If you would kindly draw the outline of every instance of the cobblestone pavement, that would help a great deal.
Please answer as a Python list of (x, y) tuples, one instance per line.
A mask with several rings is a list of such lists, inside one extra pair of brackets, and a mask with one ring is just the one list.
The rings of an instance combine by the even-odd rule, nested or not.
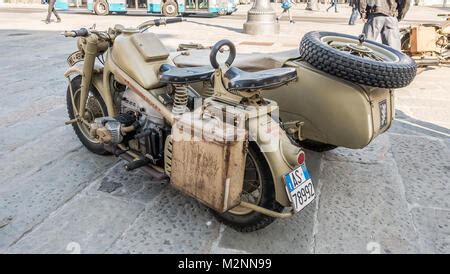
[[(46, 12), (40, 5), (31, 9), (0, 5), (0, 81), (1, 85), (0, 132), (0, 253), (68, 253), (72, 252), (93, 253), (221, 253), (226, 252), (249, 253), (405, 253), (450, 253), (450, 91), (448, 87), (449, 67), (432, 68), (421, 73), (410, 87), (396, 91), (397, 118), (389, 132), (375, 139), (371, 145), (362, 150), (337, 149), (326, 153), (307, 152), (307, 162), (313, 178), (318, 197), (315, 202), (290, 219), (276, 221), (265, 229), (252, 233), (239, 233), (218, 223), (205, 207), (173, 189), (165, 183), (151, 180), (139, 171), (124, 172), (122, 162), (112, 157), (101, 157), (90, 153), (80, 144), (70, 126), (64, 126), (67, 115), (65, 103), (66, 82), (63, 76), (66, 66), (65, 59), (75, 48), (75, 41), (58, 36), (61, 30), (88, 26), (95, 21), (100, 29), (118, 23), (134, 26), (146, 19), (142, 16), (116, 16), (98, 17), (81, 13), (62, 13), (63, 23), (46, 25), (41, 22)], [(224, 37), (233, 39), (242, 51), (269, 51), (296, 47), (301, 36), (310, 29), (330, 29), (357, 34), (361, 26), (349, 27), (346, 23), (348, 9), (343, 8), (341, 14), (333, 15), (339, 23), (318, 20), (327, 15), (323, 12), (304, 15), (315, 19), (292, 25), (282, 22), (282, 35), (269, 37), (252, 37), (242, 33), (242, 11), (234, 16), (213, 19), (195, 18), (188, 22), (154, 30), (173, 51), (178, 43), (192, 41), (210, 44)], [(443, 9), (414, 9), (407, 20), (439, 21), (433, 16)], [(272, 41), (274, 45), (249, 48), (242, 41)]]

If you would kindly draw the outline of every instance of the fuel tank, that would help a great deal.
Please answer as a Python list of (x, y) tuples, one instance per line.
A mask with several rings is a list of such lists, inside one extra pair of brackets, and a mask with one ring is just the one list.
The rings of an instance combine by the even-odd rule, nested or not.
[(159, 39), (154, 33), (140, 33), (133, 30), (124, 30), (122, 35), (118, 36), (115, 40), (112, 48), (111, 55), (113, 61), (116, 65), (145, 89), (152, 89), (164, 85), (159, 82), (158, 75), (160, 66), (164, 64), (173, 64), (171, 60), (168, 60), (169, 52)]

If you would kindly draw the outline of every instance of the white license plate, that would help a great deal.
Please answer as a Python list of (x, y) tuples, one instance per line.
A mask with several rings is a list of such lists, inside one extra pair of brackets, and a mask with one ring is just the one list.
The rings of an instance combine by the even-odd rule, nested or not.
[(314, 200), (315, 196), (315, 193), (311, 178), (305, 164), (303, 164), (298, 167), (289, 173), (284, 176), (284, 180), (286, 185), (286, 189), (289, 197), (296, 212), (301, 210)]

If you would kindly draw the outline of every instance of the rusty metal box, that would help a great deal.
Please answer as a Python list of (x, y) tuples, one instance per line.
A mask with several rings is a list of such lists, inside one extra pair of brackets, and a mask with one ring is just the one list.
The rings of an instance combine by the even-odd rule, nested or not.
[(197, 199), (209, 207), (219, 212), (224, 212), (240, 203), (240, 195), (242, 191), (245, 167), (247, 139), (248, 139), (246, 131), (212, 118), (208, 119), (197, 117), (189, 113), (175, 123), (172, 132), (171, 184), (177, 189)]
[(410, 45), (411, 53), (432, 52), (437, 50), (436, 43), (437, 35), (436, 31), (434, 27), (420, 26), (416, 26), (411, 29)]

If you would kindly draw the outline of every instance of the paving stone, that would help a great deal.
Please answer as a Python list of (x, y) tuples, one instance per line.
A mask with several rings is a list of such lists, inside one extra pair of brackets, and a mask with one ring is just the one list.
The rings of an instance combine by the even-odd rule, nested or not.
[(384, 134), (377, 137), (366, 147), (362, 149), (351, 149), (340, 147), (330, 151), (324, 153), (324, 159), (330, 161), (344, 161), (360, 163), (372, 164), (381, 163), (386, 160), (386, 155), (389, 149), (390, 145), (389, 138)]
[(53, 214), (38, 227), (6, 251), (8, 253), (70, 253), (74, 252), (85, 253), (102, 253), (106, 251), (122, 233), (135, 219), (138, 214), (142, 211), (144, 206), (139, 203), (125, 201), (111, 197), (99, 196), (91, 196), (79, 195)]
[(433, 207), (450, 208), (450, 152), (447, 146), (440, 140), (430, 138), (395, 135), (390, 135), (393, 154), (406, 191), (406, 197), (409, 203), (429, 207)]
[(422, 253), (431, 253), (446, 254), (450, 253), (450, 210), (446, 210), (429, 208), (413, 208), (412, 211), (415, 225), (419, 235)]
[(208, 209), (193, 199), (184, 195), (170, 187), (168, 187), (148, 205), (146, 209), (115, 244), (108, 251), (108, 253), (204, 253), (209, 252), (213, 241), (218, 237), (219, 229), (219, 225)]
[(12, 216), (13, 220), (6, 226), (0, 229), (0, 249), (7, 247), (29, 230), (41, 222), (52, 212), (64, 204), (87, 185), (112, 163), (115, 159), (111, 157), (99, 156), (90, 153), (83, 148), (78, 151), (71, 153), (58, 161), (42, 168), (40, 171), (33, 174), (29, 177), (2, 183), (0, 194), (0, 219), (8, 216)]
[(69, 153), (72, 153), (82, 148), (82, 145), (76, 136), (71, 126), (62, 126), (44, 134), (38, 138), (21, 146), (13, 151), (0, 156), (0, 161), (4, 163), (8, 163), (8, 168), (2, 169), (2, 175), (0, 178), (0, 187), (4, 182), (8, 182), (14, 179), (16, 180), (27, 177), (45, 167), (59, 160)]
[(18, 148), (23, 145), (36, 139), (58, 127), (63, 127), (66, 120), (67, 111), (66, 111), (65, 107), (60, 107), (40, 116), (36, 116), (30, 119), (22, 121), (6, 128), (3, 128), (0, 132), (0, 156), (13, 150)]
[(401, 182), (396, 170), (392, 168), (395, 164), (390, 156), (383, 164), (365, 164), (350, 162), (343, 162), (325, 161), (323, 167), (323, 173), (321, 177), (321, 190), (319, 204), (319, 210), (317, 214), (317, 231), (315, 235), (315, 243), (314, 252), (319, 253), (369, 253), (372, 249), (367, 250), (371, 244), (379, 245), (381, 253), (413, 253), (418, 251), (416, 245), (417, 238), (408, 208), (408, 204), (403, 196)]
[(89, 191), (92, 193), (99, 191), (109, 193), (114, 196), (134, 200), (145, 203), (148, 203), (158, 196), (162, 190), (166, 188), (167, 183), (163, 181), (157, 181), (153, 180), (141, 170), (127, 171), (123, 168), (125, 161), (120, 161), (108, 170), (104, 177), (100, 179), (90, 187)]

